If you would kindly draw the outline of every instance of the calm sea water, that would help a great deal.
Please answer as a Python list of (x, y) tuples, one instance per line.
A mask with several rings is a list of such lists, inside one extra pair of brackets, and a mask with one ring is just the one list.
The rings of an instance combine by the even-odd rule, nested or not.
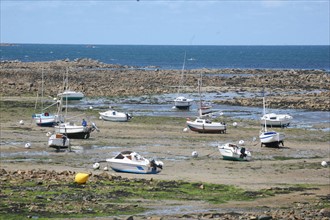
[(186, 69), (208, 68), (212, 69), (225, 68), (262, 69), (323, 69), (329, 71), (330, 49), (330, 45), (320, 46), (165, 46), (137, 45), (66, 45), (44, 44), (19, 44), (12, 46), (0, 46), (1, 61), (8, 60), (18, 60), (23, 62), (46, 61), (61, 60), (66, 59), (73, 60), (79, 58), (89, 58), (110, 64), (116, 64), (143, 67), (154, 66), (161, 69), (181, 69), (183, 64), (184, 54), (187, 54)]

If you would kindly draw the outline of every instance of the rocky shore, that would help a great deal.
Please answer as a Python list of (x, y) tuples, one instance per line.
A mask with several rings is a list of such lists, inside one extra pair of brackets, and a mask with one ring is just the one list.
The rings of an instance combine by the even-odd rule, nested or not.
[[(49, 62), (39, 62), (27, 63), (16, 61), (2, 61), (0, 70), (2, 86), (0, 92), (1, 96), (35, 96), (42, 88), (42, 71), (44, 75), (44, 95), (54, 97), (63, 90), (64, 78), (68, 75), (70, 89), (83, 92), (88, 97), (146, 95), (176, 93), (181, 76), (181, 70), (161, 70), (156, 67), (141, 68), (101, 63), (95, 60), (85, 59), (78, 59), (73, 61), (64, 60)], [(207, 92), (215, 92), (220, 94), (228, 91), (261, 93), (263, 86), (268, 91), (267, 102), (272, 108), (291, 108), (330, 111), (330, 81), (329, 72), (322, 70), (275, 70), (253, 69), (199, 69), (197, 70), (185, 70), (184, 78), (185, 92), (197, 93), (197, 82), (201, 74), (203, 75), (203, 90)], [(253, 98), (244, 97), (228, 100), (210, 100), (217, 103), (246, 106), (262, 106), (261, 98)]]
[[(3, 190), (13, 190), (12, 194), (13, 198), (19, 197), (26, 198), (29, 191), (37, 191), (37, 195), (31, 200), (36, 200), (25, 204), (16, 203), (15, 199), (7, 203), (6, 211), (11, 212), (20, 212), (25, 209), (29, 210), (30, 215), (25, 218), (38, 218), (38, 213), (44, 216), (51, 215), (52, 212), (60, 213), (65, 216), (69, 214), (80, 213), (87, 215), (96, 211), (101, 212), (99, 208), (105, 212), (112, 208), (101, 204), (105, 203), (100, 196), (95, 196), (87, 186), (70, 185), (75, 176), (76, 172), (72, 171), (62, 171), (58, 172), (53, 170), (30, 170), (26, 171), (22, 170), (8, 171), (4, 169), (0, 169), (0, 176), (1, 180), (0, 185)], [(106, 217), (106, 219), (119, 220), (133, 220), (146, 219), (155, 220), (178, 219), (219, 219), (234, 220), (238, 219), (245, 220), (293, 219), (303, 219), (326, 220), (330, 220), (330, 208), (324, 208), (315, 209), (315, 206), (322, 206), (322, 201), (329, 200), (329, 195), (324, 195), (319, 201), (314, 204), (302, 201), (289, 209), (273, 209), (266, 206), (263, 207), (264, 211), (250, 211), (242, 209), (230, 212), (226, 211), (211, 211), (182, 214), (168, 215), (139, 215), (117, 216)], [(105, 187), (102, 181), (111, 181), (123, 184), (141, 182), (141, 180), (124, 178), (117, 175), (112, 175), (105, 172), (97, 174), (91, 175), (88, 182), (93, 183), (93, 187)], [(57, 188), (64, 188), (68, 186), (73, 190), (79, 190), (79, 194), (75, 193), (74, 196), (75, 203), (73, 204), (72, 196), (64, 191), (60, 194), (55, 194), (51, 196), (41, 194), (43, 190), (52, 191), (58, 191)], [(118, 204), (116, 209), (129, 209), (131, 205), (125, 204)], [(145, 185), (156, 185), (152, 179), (150, 180), (142, 180)], [(141, 200), (135, 207), (141, 206), (148, 201)], [(8, 181), (12, 183), (13, 187), (7, 186)], [(29, 187), (21, 186), (29, 182)], [(63, 204), (70, 208), (63, 209)], [(174, 185), (177, 184), (173, 181), (169, 183)], [(1, 195), (7, 200), (5, 194)], [(76, 209), (71, 207), (76, 205)], [(125, 196), (124, 192), (120, 192)]]

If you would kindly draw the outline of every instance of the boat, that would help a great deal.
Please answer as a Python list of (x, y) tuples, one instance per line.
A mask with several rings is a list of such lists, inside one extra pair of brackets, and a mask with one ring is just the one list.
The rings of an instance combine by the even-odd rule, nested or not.
[(99, 112), (100, 116), (100, 118), (106, 121), (122, 122), (126, 122), (130, 120), (132, 118), (131, 114), (127, 113), (120, 112), (113, 110), (109, 110), (105, 112)]
[(279, 146), (281, 143), (283, 147), (284, 145), (284, 143), (285, 135), (281, 133), (274, 131), (267, 131), (267, 129), (264, 129), (266, 130), (260, 132), (259, 139), (260, 137), (261, 146), (265, 145), (266, 146), (280, 147)]
[(192, 105), (194, 100), (184, 97), (181, 93), (180, 95), (180, 90), (182, 86), (183, 80), (184, 72), (186, 57), (186, 52), (184, 55), (184, 60), (182, 69), (181, 74), (181, 78), (180, 83), (177, 94), (178, 94), (176, 98), (174, 100), (174, 107), (178, 109), (185, 110), (189, 109), (191, 105)]
[[(200, 97), (200, 106), (198, 110), (200, 116), (193, 121), (192, 121), (188, 118), (186, 123), (188, 128), (193, 131), (201, 133), (226, 133), (226, 124), (222, 122), (213, 122), (209, 119), (205, 118), (206, 115), (202, 113), (202, 101)], [(200, 81), (198, 81), (199, 89), (199, 94), (200, 92)]]
[(194, 100), (192, 99), (187, 98), (183, 96), (180, 96), (174, 99), (174, 106), (178, 109), (189, 109), (191, 105), (192, 105)]
[(64, 100), (80, 100), (84, 98), (84, 94), (82, 92), (78, 92), (70, 90), (65, 90), (64, 92), (60, 93), (57, 95), (58, 97), (63, 99)]
[[(80, 125), (75, 124), (73, 121), (68, 121), (67, 114), (67, 103), (68, 99), (66, 99), (65, 106), (64, 110), (65, 109), (66, 111), (64, 119), (65, 119), (63, 123), (59, 123), (58, 125), (54, 126), (55, 130), (55, 133), (60, 134), (62, 134), (69, 138), (74, 139), (87, 139), (90, 137), (90, 133), (94, 131), (95, 130), (99, 131), (99, 130), (95, 124), (96, 123), (91, 123), (91, 125), (87, 125), (87, 123), (84, 118), (82, 121), (82, 124)], [(64, 80), (64, 88), (68, 88), (68, 72), (66, 75), (66, 80)], [(59, 103), (58, 111), (62, 111), (63, 95), (60, 102)]]
[[(47, 111), (45, 111), (55, 105), (58, 105), (58, 101), (50, 105), (45, 108), (43, 107), (44, 91), (44, 73), (42, 69), (42, 79), (41, 98), (41, 113), (36, 113), (32, 115), (32, 118), (35, 122), (37, 126), (44, 127), (52, 127), (54, 126), (61, 121), (61, 118), (57, 115), (51, 113)], [(37, 94), (36, 104), (35, 102), (35, 110), (37, 106), (39, 92)]]
[(198, 93), (200, 98), (200, 102), (199, 102), (200, 104), (198, 110), (199, 111), (201, 115), (207, 115), (212, 113), (213, 111), (211, 103), (205, 102), (202, 100), (202, 95), (201, 91), (202, 85), (202, 75), (201, 73), (200, 78), (198, 81)]
[[(264, 146), (275, 147), (279, 147), (279, 146), (281, 143), (283, 147), (284, 145), (284, 143), (285, 135), (281, 133), (274, 131), (268, 131), (267, 128), (267, 121), (265, 117), (263, 123), (263, 128), (260, 132), (259, 138), (261, 143), (261, 146), (266, 145)], [(266, 111), (265, 102), (265, 95), (263, 90), (263, 108), (264, 116)]]
[(163, 162), (155, 160), (151, 160), (146, 159), (137, 153), (132, 151), (122, 151), (114, 157), (110, 159), (106, 159), (106, 161), (113, 170), (117, 172), (122, 172), (140, 174), (156, 174), (160, 172), (163, 168)]
[(251, 159), (251, 155), (250, 151), (246, 150), (246, 148), (239, 146), (236, 144), (230, 143), (226, 143), (222, 145), (217, 146), (224, 160), (244, 161), (250, 161)]
[(88, 139), (90, 136), (91, 132), (92, 132), (95, 130), (99, 131), (100, 130), (96, 127), (95, 123), (93, 123), (89, 126), (78, 125), (73, 122), (64, 122), (66, 123), (61, 123), (58, 125), (54, 126), (55, 130), (55, 133), (63, 134), (65, 135), (69, 138), (76, 139)]
[(189, 129), (196, 132), (203, 133), (226, 133), (226, 124), (222, 122), (212, 122), (210, 119), (198, 118), (193, 121), (192, 121), (188, 118), (186, 123)]
[(263, 124), (265, 120), (268, 127), (288, 127), (290, 124), (293, 118), (293, 117), (287, 114), (281, 114), (271, 113), (267, 113), (269, 114), (264, 114), (261, 118), (261, 124)]
[(54, 133), (56, 134), (51, 134), (48, 141), (48, 147), (57, 149), (58, 150), (65, 148), (70, 148), (70, 140), (66, 135), (59, 133)]

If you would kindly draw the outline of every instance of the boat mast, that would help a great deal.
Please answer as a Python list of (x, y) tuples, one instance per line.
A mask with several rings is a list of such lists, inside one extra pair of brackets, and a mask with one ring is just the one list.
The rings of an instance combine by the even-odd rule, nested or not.
[[(265, 92), (264, 87), (262, 91), (263, 95), (263, 116), (265, 116), (266, 112), (266, 110), (265, 107), (266, 109), (265, 104)], [(264, 131), (267, 132), (267, 128), (266, 119), (265, 117), (264, 124)]]
[(202, 101), (201, 92), (201, 88), (202, 80), (200, 79), (198, 79), (198, 91), (200, 99), (199, 106), (199, 117), (202, 117)]
[(179, 97), (181, 86), (182, 88), (183, 80), (184, 73), (186, 58), (186, 50), (184, 54), (184, 59), (182, 68), (181, 73), (181, 77), (179, 86), (178, 91), (178, 95)]

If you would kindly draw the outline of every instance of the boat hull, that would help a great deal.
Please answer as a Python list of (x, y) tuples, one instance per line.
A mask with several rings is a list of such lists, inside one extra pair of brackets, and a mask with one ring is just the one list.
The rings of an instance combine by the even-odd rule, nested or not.
[(195, 121), (187, 121), (187, 125), (189, 129), (195, 132), (204, 133), (226, 133), (226, 125), (225, 125), (221, 123), (214, 123), (214, 122), (207, 124), (209, 123), (199, 123)]
[(64, 134), (54, 134), (50, 136), (48, 142), (48, 147), (54, 148), (56, 149), (69, 148), (70, 144), (70, 140), (69, 138), (65, 138), (63, 135)]
[(265, 114), (260, 120), (260, 124), (264, 125), (265, 123), (267, 127), (288, 127), (293, 119), (292, 116), (284, 114), (276, 114), (272, 113), (270, 114)]
[(174, 106), (179, 109), (189, 109), (192, 104), (193, 104), (193, 100), (192, 99), (188, 99), (183, 97), (179, 97), (175, 99), (174, 102)]
[(131, 173), (138, 174), (156, 174), (160, 172), (161, 170), (152, 166), (151, 168), (149, 164), (131, 163), (127, 163), (119, 161), (111, 160), (113, 159), (108, 159), (107, 161), (109, 165), (114, 171), (119, 172)]
[(88, 139), (90, 136), (91, 131), (92, 133), (92, 128), (90, 127), (86, 127), (74, 125), (69, 124), (65, 123), (67, 124), (61, 124), (57, 126), (55, 126), (55, 133), (65, 134), (68, 138), (75, 139)]
[(80, 100), (84, 98), (84, 94), (81, 92), (70, 91), (66, 91), (62, 93), (59, 93), (58, 96), (64, 100)]
[[(251, 159), (251, 154), (250, 152), (245, 150), (245, 148), (237, 147), (238, 146), (232, 147), (231, 147), (227, 144), (225, 145), (219, 146), (218, 148), (224, 160), (241, 161), (250, 161)], [(243, 152), (242, 149), (244, 149), (244, 153), (241, 152)]]
[(130, 114), (126, 113), (119, 112), (113, 111), (108, 111), (106, 112), (100, 112), (101, 119), (105, 120), (105, 121), (122, 122), (126, 122), (130, 120), (132, 118)]
[(285, 135), (277, 132), (264, 132), (259, 135), (260, 140), (261, 144), (267, 146), (279, 146), (279, 144), (283, 144), (285, 137)]

